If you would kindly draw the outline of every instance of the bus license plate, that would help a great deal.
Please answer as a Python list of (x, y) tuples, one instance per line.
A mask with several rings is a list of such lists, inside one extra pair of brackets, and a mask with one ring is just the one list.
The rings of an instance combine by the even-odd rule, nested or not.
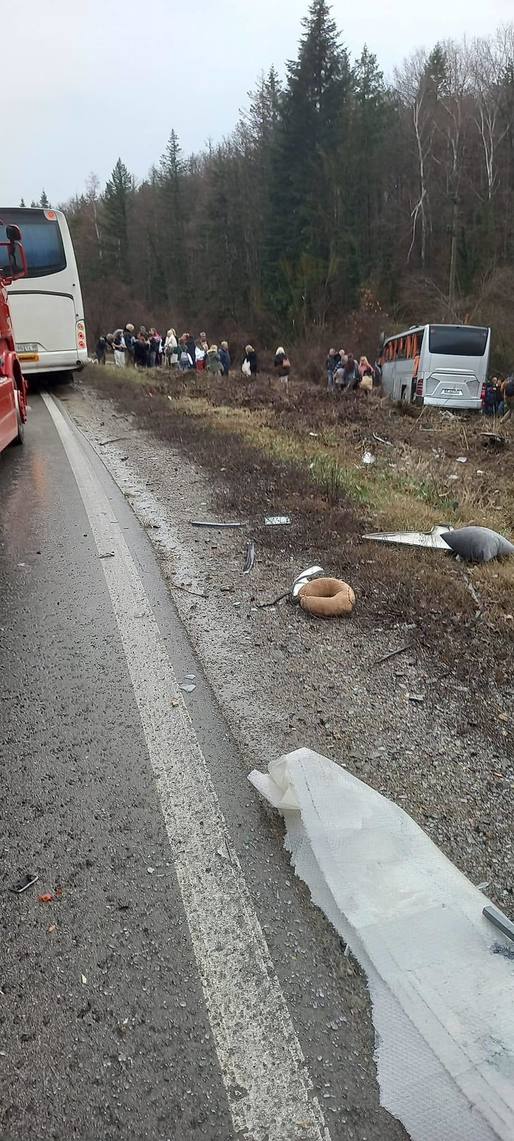
[(442, 389), (442, 395), (447, 396), (462, 396), (463, 394), (462, 390), (458, 390), (455, 388), (450, 389)]
[(26, 353), (18, 352), (18, 359), (23, 362), (37, 362), (40, 358), (38, 353)]

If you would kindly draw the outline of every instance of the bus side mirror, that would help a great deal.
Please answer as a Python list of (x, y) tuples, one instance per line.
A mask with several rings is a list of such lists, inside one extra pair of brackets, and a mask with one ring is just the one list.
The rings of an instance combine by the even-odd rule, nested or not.
[(15, 224), (11, 224), (6, 226), (6, 234), (7, 238), (10, 243), (21, 243), (21, 232), (19, 227)]

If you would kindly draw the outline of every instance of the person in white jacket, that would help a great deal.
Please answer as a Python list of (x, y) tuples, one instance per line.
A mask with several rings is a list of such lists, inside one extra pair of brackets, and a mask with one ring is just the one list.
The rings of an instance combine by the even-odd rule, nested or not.
[(175, 329), (171, 328), (167, 332), (164, 345), (164, 354), (166, 363), (168, 368), (172, 368), (177, 366), (179, 362), (179, 351), (177, 335)]

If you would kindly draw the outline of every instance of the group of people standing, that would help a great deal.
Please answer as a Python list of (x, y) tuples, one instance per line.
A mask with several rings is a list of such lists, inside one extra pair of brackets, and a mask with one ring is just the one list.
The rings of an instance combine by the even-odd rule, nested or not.
[[(112, 351), (115, 365), (119, 367), (135, 367), (141, 369), (165, 367), (185, 372), (207, 372), (214, 375), (228, 376), (233, 364), (227, 340), (222, 340), (219, 346), (215, 343), (210, 343), (204, 330), (196, 338), (188, 331), (179, 336), (174, 328), (170, 328), (164, 337), (154, 328), (148, 330), (142, 325), (136, 335), (133, 323), (127, 323), (123, 329), (118, 329), (113, 333), (100, 336), (96, 346), (97, 363), (105, 365), (108, 352)], [(252, 344), (246, 344), (241, 365), (242, 374), (249, 377), (255, 377), (259, 371), (257, 353)], [(274, 369), (281, 379), (287, 383), (290, 371), (290, 362), (284, 348), (280, 346), (275, 353)]]
[(482, 409), (485, 415), (492, 416), (498, 416), (505, 419), (510, 418), (514, 409), (514, 372), (505, 378), (494, 376), (485, 383), (482, 399)]
[(371, 365), (367, 357), (362, 355), (358, 362), (351, 351), (347, 353), (343, 348), (338, 351), (330, 347), (326, 362), (327, 382), (327, 387), (329, 391), (349, 392), (359, 390), (365, 392), (369, 392), (376, 386), (380, 385), (382, 377), (380, 365), (376, 361), (375, 365)]

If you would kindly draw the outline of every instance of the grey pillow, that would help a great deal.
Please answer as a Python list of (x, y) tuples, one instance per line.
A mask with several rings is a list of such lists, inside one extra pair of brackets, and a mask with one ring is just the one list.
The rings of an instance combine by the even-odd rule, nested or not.
[(444, 532), (441, 536), (454, 553), (460, 556), (466, 561), (479, 563), (486, 562), (498, 557), (502, 557), (514, 554), (514, 545), (498, 533), (486, 527), (474, 526), (469, 526)]

